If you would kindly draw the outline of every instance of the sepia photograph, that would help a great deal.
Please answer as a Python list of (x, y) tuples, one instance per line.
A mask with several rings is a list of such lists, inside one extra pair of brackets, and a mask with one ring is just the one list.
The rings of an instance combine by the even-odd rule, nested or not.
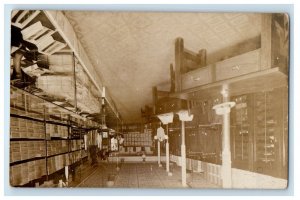
[(130, 11), (64, 10), (12, 10), (10, 16), (10, 88), (9, 146), (5, 147), (9, 153), (9, 185), (15, 188), (119, 188), (197, 189), (286, 189), (289, 184), (289, 102), (290, 16), (286, 13), (240, 12), (174, 12)]

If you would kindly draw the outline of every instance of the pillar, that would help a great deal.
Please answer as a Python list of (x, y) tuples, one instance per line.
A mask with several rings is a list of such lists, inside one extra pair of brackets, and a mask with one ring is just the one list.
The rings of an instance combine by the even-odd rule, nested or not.
[(168, 133), (168, 124), (166, 125), (167, 129), (166, 144), (166, 171), (168, 174), (168, 176), (172, 176), (172, 173), (170, 171), (170, 166), (169, 168), (170, 164), (169, 147), (169, 142), (168, 138), (169, 140)]
[(181, 140), (182, 138), (181, 145), (181, 162), (182, 168), (181, 166), (182, 176), (182, 186), (187, 186), (186, 183), (186, 154), (185, 137), (185, 121), (182, 121), (181, 124)]
[(235, 102), (229, 102), (229, 93), (227, 85), (224, 85), (222, 90), (221, 93), (223, 97), (223, 103), (216, 105), (213, 107), (218, 115), (222, 115), (223, 119), (222, 126), (222, 183), (223, 188), (232, 188), (232, 184), (231, 165), (231, 161), (230, 140), (230, 112), (231, 108), (235, 105)]
[(166, 141), (166, 171), (168, 174), (168, 176), (172, 176), (172, 173), (171, 173), (169, 168), (170, 164), (169, 165), (170, 161), (169, 163), (170, 158), (169, 153), (169, 142), (168, 138), (169, 140), (168, 133), (169, 129), (168, 128), (168, 124), (173, 122), (173, 117), (174, 115), (172, 111), (171, 113), (167, 113), (159, 115), (157, 115), (157, 116), (164, 125), (166, 125), (167, 132), (167, 136), (166, 134), (164, 138)]
[(66, 165), (65, 168), (65, 173), (66, 183), (68, 183), (69, 177), (69, 166)]
[(161, 162), (160, 151), (160, 142), (158, 139), (157, 143), (158, 147), (158, 164), (160, 168), (162, 166)]
[[(231, 166), (231, 160), (230, 141), (230, 111), (223, 114), (222, 133), (223, 133), (222, 138), (222, 142), (223, 146), (222, 151), (222, 168), (223, 184), (223, 188), (231, 188), (232, 186)], [(226, 86), (221, 93), (222, 93), (223, 97), (223, 101), (224, 103), (229, 102), (229, 98), (228, 89)]]
[(180, 111), (177, 113), (179, 116), (179, 118), (181, 122), (181, 140), (182, 138), (181, 147), (181, 160), (182, 182), (182, 186), (185, 187), (187, 186), (186, 181), (186, 154), (185, 137), (185, 121), (192, 121), (193, 117), (193, 115), (189, 115), (188, 111), (186, 110), (182, 110), (184, 111)]

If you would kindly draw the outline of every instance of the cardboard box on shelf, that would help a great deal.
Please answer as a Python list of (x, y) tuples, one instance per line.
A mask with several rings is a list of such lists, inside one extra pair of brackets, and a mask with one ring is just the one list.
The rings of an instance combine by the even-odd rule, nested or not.
[(20, 135), (19, 128), (11, 128), (10, 133), (10, 137), (13, 138), (20, 138)]
[(21, 177), (21, 165), (17, 165), (10, 167), (10, 184), (13, 186), (21, 185), (22, 182)]

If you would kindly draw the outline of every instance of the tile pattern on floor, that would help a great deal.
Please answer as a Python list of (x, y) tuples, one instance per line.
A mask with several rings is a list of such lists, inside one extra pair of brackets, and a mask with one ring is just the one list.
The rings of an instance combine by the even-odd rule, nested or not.
[[(84, 179), (82, 181), (77, 187), (97, 187), (103, 188), (107, 187), (122, 188), (182, 188), (181, 181), (181, 168), (177, 166), (173, 166), (172, 169), (173, 176), (168, 176), (164, 167), (158, 167), (157, 163), (123, 163), (118, 165), (118, 167), (116, 163), (109, 163), (103, 162), (99, 163), (94, 172)], [(189, 188), (219, 188), (219, 186), (213, 184), (204, 179), (204, 175), (195, 173), (188, 173), (187, 179), (187, 183)], [(114, 183), (113, 186), (108, 186), (107, 181), (113, 179)], [(116, 169), (119, 167), (119, 170)]]

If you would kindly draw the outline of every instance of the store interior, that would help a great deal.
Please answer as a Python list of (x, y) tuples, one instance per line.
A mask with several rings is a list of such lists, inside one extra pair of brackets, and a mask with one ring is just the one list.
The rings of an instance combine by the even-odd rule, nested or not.
[(195, 188), (282, 189), (288, 186), (288, 144), (289, 136), (288, 122), (289, 38), (289, 19), (286, 14), (276, 13), (207, 13), (185, 12), (152, 12), (25, 10), (13, 10), (11, 14), (10, 97), (9, 184), (13, 187), (39, 187), (148, 188)]

